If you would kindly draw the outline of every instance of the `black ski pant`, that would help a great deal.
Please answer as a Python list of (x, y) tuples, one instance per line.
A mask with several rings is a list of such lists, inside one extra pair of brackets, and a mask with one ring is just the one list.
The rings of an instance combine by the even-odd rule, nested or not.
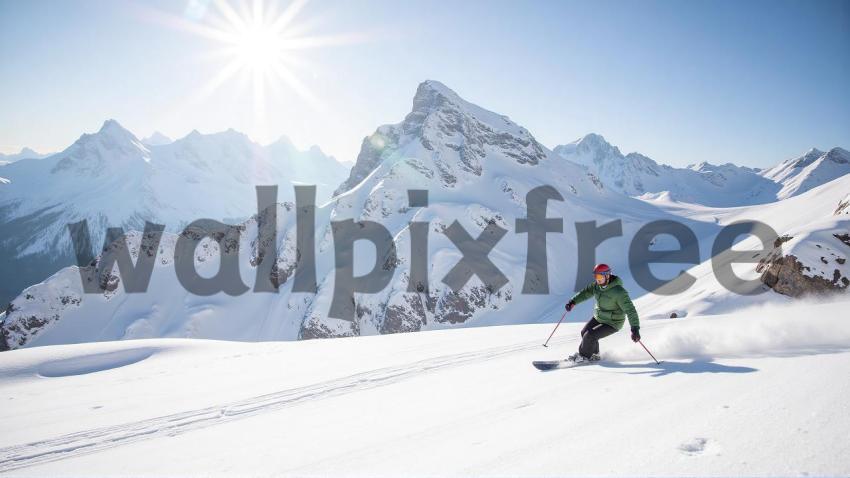
[(585, 325), (581, 331), (582, 341), (579, 347), (579, 354), (585, 358), (589, 358), (593, 354), (599, 354), (599, 339), (609, 336), (617, 332), (617, 329), (607, 324), (599, 323), (593, 316)]

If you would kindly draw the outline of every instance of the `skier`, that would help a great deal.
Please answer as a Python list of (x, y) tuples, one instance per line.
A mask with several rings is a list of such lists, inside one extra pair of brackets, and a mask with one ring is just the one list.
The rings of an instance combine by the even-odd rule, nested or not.
[(618, 331), (623, 327), (625, 316), (627, 316), (631, 327), (631, 338), (633, 342), (638, 342), (641, 338), (639, 331), (639, 318), (636, 310), (620, 278), (612, 274), (609, 266), (605, 264), (599, 264), (594, 267), (594, 281), (573, 296), (565, 307), (567, 311), (571, 311), (576, 305), (592, 297), (596, 297), (596, 304), (594, 310), (594, 316), (586, 323), (581, 332), (582, 340), (578, 352), (569, 356), (567, 360), (577, 363), (600, 360), (599, 351), (599, 339), (606, 337)]

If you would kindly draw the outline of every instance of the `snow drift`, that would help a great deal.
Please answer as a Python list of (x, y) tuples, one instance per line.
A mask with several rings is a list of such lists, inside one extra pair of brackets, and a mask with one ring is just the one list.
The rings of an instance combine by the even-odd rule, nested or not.
[[(698, 320), (672, 319), (648, 322), (644, 329), (643, 335), (651, 338), (652, 352), (660, 357), (685, 358), (704, 360), (732, 357), (785, 356), (837, 352), (850, 350), (850, 321), (846, 320), (850, 299), (844, 297), (838, 297), (830, 300), (822, 298), (802, 300), (791, 305), (770, 303), (740, 308), (733, 313), (703, 316)], [(618, 361), (641, 360), (646, 357), (645, 352), (621, 341), (617, 346), (604, 354), (604, 359)]]

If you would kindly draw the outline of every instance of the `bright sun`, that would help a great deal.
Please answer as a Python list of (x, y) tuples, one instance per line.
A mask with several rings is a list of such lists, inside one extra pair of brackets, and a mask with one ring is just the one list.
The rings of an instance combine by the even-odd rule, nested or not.
[(238, 59), (242, 62), (244, 66), (261, 73), (267, 73), (278, 60), (282, 53), (282, 39), (269, 28), (263, 25), (256, 25), (237, 34), (235, 41), (235, 48)]
[[(242, 81), (234, 82), (240, 88), (235, 94), (252, 102), (255, 125), (262, 130), (266, 124), (265, 110), (268, 102), (267, 92), (276, 97), (285, 97), (287, 90), (316, 109), (323, 109), (321, 103), (300, 78), (306, 75), (315, 75), (315, 70), (304, 56), (306, 50), (363, 41), (367, 36), (361, 33), (320, 35), (308, 34), (310, 27), (318, 24), (313, 17), (304, 22), (296, 19), (308, 0), (291, 0), (282, 5), (282, 0), (190, 0), (182, 18), (156, 11), (149, 11), (151, 17), (173, 27), (215, 41), (218, 46), (209, 52), (210, 58), (224, 60), (220, 69), (202, 85), (186, 100), (187, 104), (204, 101), (225, 84), (238, 76)], [(312, 68), (313, 72), (305, 72), (305, 68)], [(250, 91), (243, 91), (246, 85)]]

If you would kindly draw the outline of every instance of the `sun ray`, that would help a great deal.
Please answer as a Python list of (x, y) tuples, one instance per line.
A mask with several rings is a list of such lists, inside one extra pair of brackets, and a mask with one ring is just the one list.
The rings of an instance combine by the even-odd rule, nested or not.
[(226, 0), (216, 0), (215, 4), (218, 10), (229, 24), (232, 29), (236, 32), (243, 31), (248, 28), (248, 26), (242, 16), (239, 15)]
[(341, 34), (318, 36), (300, 37), (287, 39), (284, 45), (286, 50), (298, 50), (312, 48), (319, 48), (323, 47), (345, 45), (367, 41), (370, 37), (365, 34), (352, 33), (354, 34)]
[(284, 90), (289, 91), (311, 108), (321, 112), (327, 111), (326, 105), (314, 94), (301, 76), (313, 77), (317, 69), (298, 52), (306, 50), (370, 41), (371, 36), (364, 33), (344, 33), (317, 35), (313, 33), (325, 18), (300, 18), (309, 0), (293, 0), (285, 4), (275, 0), (239, 0), (235, 2), (224, 0), (198, 0), (188, 6), (182, 17), (157, 11), (149, 7), (139, 6), (147, 18), (157, 23), (213, 41), (217, 45), (201, 56), (202, 61), (222, 62), (221, 68), (183, 100), (174, 106), (175, 111), (183, 111), (209, 98), (228, 83), (235, 83), (235, 91), (239, 98), (244, 97), (252, 109), (253, 133), (268, 139), (268, 101), (286, 101)]
[(212, 40), (223, 43), (229, 43), (233, 41), (235, 36), (232, 32), (188, 20), (182, 17), (170, 14), (139, 4), (133, 4), (141, 16), (147, 20), (169, 28), (190, 33)]
[(200, 101), (206, 99), (214, 93), (219, 87), (239, 73), (245, 67), (237, 60), (233, 60), (223, 68), (212, 78), (198, 89), (193, 97), (193, 101)]
[(270, 27), (271, 30), (277, 34), (283, 33), (287, 26), (290, 24), (307, 2), (306, 0), (293, 0), (281, 14), (275, 20)]
[(309, 104), (315, 109), (321, 111), (325, 110), (324, 106), (320, 100), (312, 94), (309, 88), (296, 77), (290, 70), (280, 63), (276, 63), (271, 67), (276, 76), (286, 83), (298, 96)]

